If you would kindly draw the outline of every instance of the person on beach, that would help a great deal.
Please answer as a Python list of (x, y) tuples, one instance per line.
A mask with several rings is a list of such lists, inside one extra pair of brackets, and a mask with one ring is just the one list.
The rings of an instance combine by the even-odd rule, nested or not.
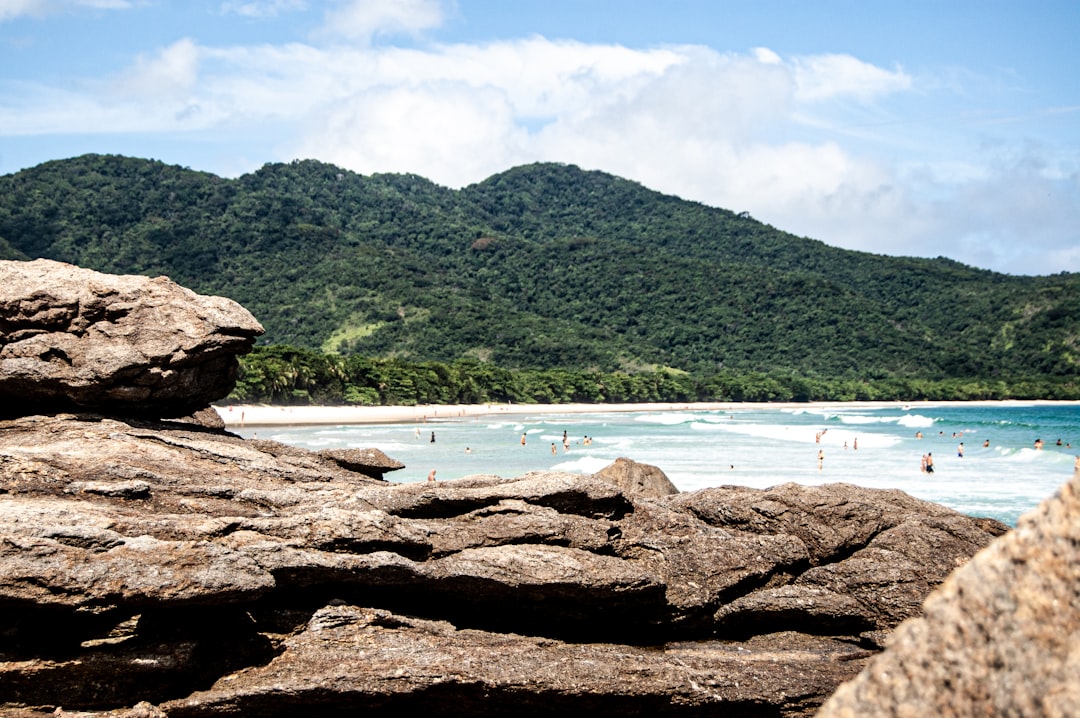
[(552, 455), (556, 455), (557, 453), (557, 448), (555, 442), (551, 442), (551, 451)]
[(526, 444), (526, 433), (523, 432), (521, 436), (520, 443), (523, 446), (527, 445)]
[(437, 470), (433, 469), (429, 472), (427, 479), (428, 482), (435, 482), (436, 471)]
[(926, 457), (926, 473), (930, 474), (934, 473), (934, 466), (932, 457), (932, 453), (928, 453)]
[(434, 431), (431, 432), (430, 443), (435, 443), (436, 440)]
[(1034, 449), (1039, 450), (1043, 449), (1044, 444), (1041, 438), (1037, 438), (1034, 443)]
[(819, 449), (818, 454), (817, 461), (818, 469), (820, 472), (823, 468), (824, 453), (823, 450)]
[(920, 473), (927, 473), (927, 454), (924, 453), (921, 457), (920, 466)]
[(963, 458), (964, 454), (964, 446), (963, 442), (960, 442), (957, 449), (957, 454), (959, 458)]

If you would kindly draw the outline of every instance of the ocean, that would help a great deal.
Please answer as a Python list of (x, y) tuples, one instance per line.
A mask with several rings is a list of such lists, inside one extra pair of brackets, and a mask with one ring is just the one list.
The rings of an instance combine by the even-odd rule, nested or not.
[[(1074, 456), (1080, 455), (1080, 404), (1009, 403), (896, 406), (808, 405), (804, 408), (741, 407), (723, 411), (644, 411), (430, 418), (424, 422), (362, 425), (253, 427), (233, 431), (243, 436), (271, 439), (310, 449), (375, 447), (407, 466), (385, 476), (394, 483), (424, 481), (433, 468), (439, 481), (477, 474), (491, 474), (509, 478), (535, 470), (558, 470), (585, 474), (595, 472), (622, 456), (660, 468), (681, 492), (722, 485), (739, 485), (762, 488), (788, 482), (810, 485), (845, 482), (867, 487), (897, 489), (973, 516), (989, 516), (1014, 526), (1018, 517), (1052, 494), (1073, 475)], [(935, 472), (925, 474), (920, 467), (925, 453), (932, 456)]]

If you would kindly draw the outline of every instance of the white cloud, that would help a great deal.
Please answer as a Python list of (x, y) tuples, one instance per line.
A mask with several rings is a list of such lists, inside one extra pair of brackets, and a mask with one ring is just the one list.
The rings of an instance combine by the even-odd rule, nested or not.
[(34, 16), (39, 16), (43, 14), (47, 11), (49, 4), (46, 0), (0, 0), (0, 21), (8, 20), (27, 15)]
[(825, 54), (795, 58), (792, 63), (799, 99), (808, 102), (820, 102), (842, 97), (850, 97), (863, 102), (867, 102), (881, 96), (909, 89), (912, 83), (912, 78), (900, 69), (889, 71), (861, 61), (849, 55)]
[(311, 128), (296, 149), (296, 156), (318, 158), (365, 173), (412, 167), (424, 168), (420, 174), (439, 182), (460, 186), (530, 160), (526, 132), (515, 124), (511, 105), (505, 93), (489, 88), (479, 90), (459, 82), (438, 82), (412, 88), (400, 87), (375, 89), (352, 101), (339, 104), (315, 115)]
[(154, 56), (137, 58), (133, 67), (113, 83), (113, 88), (119, 95), (145, 102), (165, 98), (186, 97), (197, 87), (200, 51), (193, 40), (185, 38), (163, 49)]
[[(900, 69), (883, 69), (844, 54), (785, 58), (764, 47), (742, 54), (724, 54), (698, 45), (640, 49), (535, 38), (475, 45), (430, 45), (413, 49), (357, 43), (208, 47), (186, 38), (134, 61), (129, 69), (94, 89), (41, 87), (15, 101), (0, 94), (0, 134), (223, 131), (273, 135), (277, 156), (253, 157), (253, 163), (313, 157), (363, 173), (412, 172), (455, 188), (517, 165), (537, 161), (569, 162), (621, 175), (663, 192), (750, 214), (783, 229), (845, 247), (881, 253), (955, 257), (972, 264), (1019, 272), (1080, 271), (1080, 167), (1054, 157), (1050, 148), (1032, 147), (1012, 157), (990, 142), (978, 154), (946, 153), (924, 145), (918, 159), (899, 164), (891, 150), (900, 143), (924, 142), (917, 132), (902, 134), (887, 121), (871, 133), (851, 129), (849, 119), (904, 112), (896, 103), (926, 90)], [(343, 37), (367, 39), (386, 31), (421, 32), (441, 22), (442, 4), (412, 0), (394, 3), (358, 2), (337, 5), (330, 17)], [(233, 12), (284, 12), (293, 2), (229, 3)]]
[(366, 42), (378, 35), (393, 35), (397, 34), (416, 35), (441, 25), (444, 20), (443, 3), (439, 0), (341, 0), (336, 8), (327, 11), (324, 32), (332, 36), (340, 36), (350, 40)]
[(229, 0), (221, 4), (221, 13), (226, 14), (234, 14), (251, 18), (272, 18), (286, 12), (303, 10), (307, 8), (307, 0)]
[(0, 22), (2, 22), (24, 16), (38, 17), (63, 12), (81, 7), (85, 7), (97, 9), (125, 9), (133, 6), (132, 0), (0, 0)]

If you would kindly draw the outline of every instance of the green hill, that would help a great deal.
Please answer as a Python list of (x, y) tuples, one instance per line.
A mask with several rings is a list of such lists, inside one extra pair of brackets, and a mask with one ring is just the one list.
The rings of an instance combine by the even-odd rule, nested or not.
[(252, 311), (269, 330), (263, 341), (349, 354), (445, 362), (467, 357), (509, 368), (626, 370), (666, 367), (702, 374), (721, 370), (788, 373), (832, 378), (1077, 377), (1080, 336), (1080, 274), (1025, 278), (975, 269), (944, 259), (897, 258), (843, 250), (777, 230), (746, 216), (665, 195), (611, 175), (557, 163), (517, 167), (460, 190), (450, 190), (413, 175), (359, 175), (315, 160), (271, 165), (234, 180), (142, 159), (88, 154), (0, 177), (0, 258), (53, 258), (113, 273), (164, 274), (197, 291), (233, 297)]

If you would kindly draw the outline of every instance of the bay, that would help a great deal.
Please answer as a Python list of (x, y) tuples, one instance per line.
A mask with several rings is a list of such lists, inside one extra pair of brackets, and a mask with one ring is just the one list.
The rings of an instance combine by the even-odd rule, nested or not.
[[(919, 498), (939, 503), (970, 515), (994, 517), (1010, 525), (1072, 477), (1075, 456), (1080, 452), (1080, 406), (1075, 404), (1003, 403), (896, 406), (839, 405), (773, 408), (762, 404), (717, 411), (650, 411), (524, 414), (434, 418), (414, 423), (257, 427), (234, 430), (244, 436), (266, 438), (309, 449), (375, 447), (407, 466), (386, 476), (392, 482), (424, 481), (433, 468), (439, 481), (479, 474), (513, 477), (535, 470), (559, 470), (585, 474), (595, 472), (622, 456), (661, 468), (681, 492), (729, 484), (763, 488), (787, 482), (809, 485), (843, 482), (874, 488), (899, 489)], [(935, 470), (931, 475), (920, 470), (922, 455), (932, 454)]]

